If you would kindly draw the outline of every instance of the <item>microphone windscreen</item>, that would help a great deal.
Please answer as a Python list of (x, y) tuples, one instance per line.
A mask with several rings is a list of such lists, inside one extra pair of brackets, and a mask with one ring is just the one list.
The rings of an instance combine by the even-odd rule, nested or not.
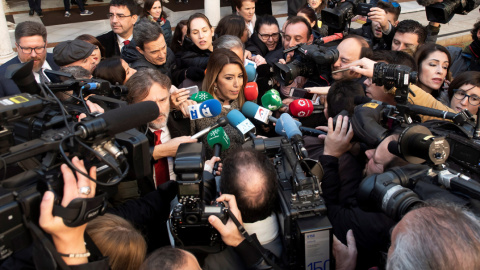
[(247, 74), (248, 80), (248, 82), (252, 82), (255, 81), (256, 74), (256, 70), (254, 66), (252, 65), (254, 64), (247, 64), (245, 67), (245, 69)]
[(209, 146), (213, 149), (215, 144), (219, 144), (222, 146), (221, 150), (223, 151), (229, 148), (230, 146), (230, 140), (223, 127), (219, 127), (210, 131), (207, 137), (207, 142)]
[(256, 114), (256, 113), (260, 106), (250, 101), (246, 101), (242, 107), (241, 111), (243, 115), (249, 118), (254, 118)]
[(108, 111), (97, 117), (103, 118), (106, 124), (107, 131), (107, 135), (112, 136), (116, 134), (130, 129), (135, 128), (148, 123), (158, 118), (159, 114), (160, 114), (158, 105), (152, 101), (146, 101)]
[[(283, 136), (287, 136), (287, 135), (284, 129), (283, 124), (281, 121), (277, 121), (275, 125), (275, 132), (279, 135)], [(295, 123), (297, 127), (299, 127), (301, 126), (301, 122), (294, 120)], [(285, 112), (284, 114), (286, 114)]]
[(235, 127), (239, 124), (245, 120), (246, 120), (245, 116), (239, 111), (234, 109), (227, 114), (227, 118), (229, 122), (229, 124)]
[(204, 117), (213, 117), (217, 116), (221, 113), (222, 109), (222, 105), (221, 105), (220, 101), (219, 101), (215, 99), (210, 99), (212, 100), (207, 100), (200, 104), (199, 108), (200, 114)]
[(248, 101), (256, 100), (258, 96), (258, 86), (256, 82), (248, 82), (245, 87), (244, 90), (245, 99)]
[(283, 105), (279, 92), (273, 89), (271, 89), (264, 94), (261, 99), (261, 102), (263, 106), (264, 107), (272, 111), (273, 111), (277, 110), (283, 106)]
[(280, 116), (280, 119), (279, 119), (282, 124), (287, 136), (289, 139), (293, 137), (294, 135), (298, 135), (302, 136), (302, 134), (296, 124), (294, 120), (289, 114), (285, 113)]
[(314, 109), (313, 103), (311, 100), (302, 98), (292, 101), (289, 105), (289, 110), (293, 116), (300, 117), (307, 117), (311, 115)]
[(189, 98), (192, 100), (196, 101), (197, 103), (201, 103), (207, 100), (209, 100), (214, 99), (212, 95), (210, 93), (203, 91), (198, 91), (200, 92), (194, 94)]

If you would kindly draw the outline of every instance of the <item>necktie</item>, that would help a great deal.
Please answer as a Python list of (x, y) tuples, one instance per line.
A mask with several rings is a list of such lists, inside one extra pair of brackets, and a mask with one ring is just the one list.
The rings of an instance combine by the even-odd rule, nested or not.
[(40, 83), (42, 83), (49, 82), (49, 81), (45, 74), (44, 73), (44, 68), (41, 68), (39, 72)]
[[(156, 186), (157, 186), (166, 182), (170, 180), (169, 170), (168, 161), (166, 157), (165, 157), (158, 160), (157, 161), (154, 166), (155, 170), (155, 180)], [(161, 144), (161, 134), (162, 130), (158, 130), (154, 132), (155, 136), (155, 145), (157, 145)]]
[(124, 45), (128, 45), (130, 42), (130, 40), (124, 40), (123, 43)]

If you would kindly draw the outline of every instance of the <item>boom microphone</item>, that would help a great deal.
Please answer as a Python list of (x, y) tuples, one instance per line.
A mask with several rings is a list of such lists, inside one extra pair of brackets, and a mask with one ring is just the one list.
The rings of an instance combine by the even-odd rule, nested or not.
[(227, 125), (228, 123), (227, 119), (224, 118), (226, 117), (220, 117), (214, 124), (210, 126), (191, 136), (192, 139), (197, 139), (208, 133), (211, 130), (219, 127), (223, 127)]
[(214, 117), (219, 115), (221, 113), (222, 107), (221, 103), (218, 100), (214, 99), (210, 99), (212, 100), (207, 100), (200, 104), (197, 104), (188, 106), (189, 113), (190, 115), (190, 119), (193, 120), (210, 117)]
[(244, 90), (245, 99), (248, 101), (252, 101), (257, 99), (258, 95), (258, 86), (256, 82), (248, 82), (245, 87)]
[(252, 140), (256, 138), (255, 134), (256, 130), (254, 125), (247, 119), (245, 117), (240, 111), (236, 110), (231, 110), (227, 115), (228, 122), (240, 132), (243, 136), (245, 141), (247, 141), (250, 137)]
[(158, 118), (159, 114), (160, 114), (158, 106), (154, 101), (145, 101), (108, 111), (91, 120), (79, 122), (75, 127), (75, 135), (80, 137), (83, 139), (93, 139), (99, 136), (113, 136), (118, 133), (146, 124)]

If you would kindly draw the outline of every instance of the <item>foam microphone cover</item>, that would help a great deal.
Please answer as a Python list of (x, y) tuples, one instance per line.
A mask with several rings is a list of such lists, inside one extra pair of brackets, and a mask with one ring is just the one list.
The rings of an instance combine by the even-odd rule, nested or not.
[(273, 111), (277, 110), (283, 106), (283, 105), (279, 92), (273, 89), (271, 89), (264, 94), (261, 99), (262, 106), (268, 109)]
[[(275, 132), (279, 135), (283, 136), (287, 136), (287, 134), (284, 128), (282, 121), (277, 121), (275, 125)], [(294, 120), (295, 123), (297, 127), (299, 127), (301, 126), (301, 122)], [(285, 112), (284, 114), (286, 114)]]
[(223, 127), (219, 127), (210, 131), (207, 137), (207, 142), (209, 146), (213, 149), (215, 144), (220, 144), (221, 146), (221, 150), (223, 151), (229, 148), (230, 146), (230, 140)]
[(296, 124), (294, 120), (289, 114), (285, 113), (283, 114), (282, 114), (277, 122), (281, 122), (288, 138), (290, 139), (291, 138), (295, 135), (299, 135), (302, 136), (302, 134)]
[(242, 107), (241, 111), (243, 115), (249, 118), (255, 118), (256, 113), (260, 106), (250, 101), (246, 101)]
[(298, 117), (307, 117), (311, 115), (314, 109), (313, 103), (311, 100), (302, 98), (300, 99), (295, 100), (289, 104), (289, 109), (292, 115)]
[(256, 100), (258, 96), (258, 86), (256, 82), (248, 82), (245, 87), (244, 90), (245, 99), (248, 101)]
[(221, 113), (222, 109), (222, 105), (221, 105), (220, 101), (219, 101), (215, 99), (210, 99), (212, 100), (207, 100), (200, 104), (199, 108), (200, 114), (204, 117), (213, 117), (217, 116)]
[(227, 115), (228, 123), (234, 127), (235, 127), (246, 119), (244, 115), (239, 111), (234, 109), (235, 110), (231, 110)]
[(245, 66), (246, 74), (247, 72), (248, 82), (252, 82), (255, 81), (256, 75), (256, 71), (255, 67), (251, 64), (249, 64)]
[(191, 96), (191, 100), (193, 100), (197, 102), (197, 103), (201, 103), (207, 100), (209, 100), (214, 99), (212, 95), (210, 93), (203, 91), (199, 91), (199, 92), (194, 94)]

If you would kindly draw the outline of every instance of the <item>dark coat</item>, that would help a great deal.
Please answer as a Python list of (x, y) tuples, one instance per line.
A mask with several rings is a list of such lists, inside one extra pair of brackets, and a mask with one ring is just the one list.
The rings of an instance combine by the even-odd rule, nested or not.
[(183, 44), (183, 53), (180, 60), (181, 66), (182, 69), (190, 67), (198, 67), (206, 70), (207, 65), (211, 52), (208, 50), (202, 50), (197, 47), (188, 37), (185, 37)]
[[(17, 94), (21, 93), (20, 89), (18, 87), (14, 82), (13, 80), (5, 78), (5, 74), (7, 69), (10, 65), (17, 64), (21, 63), (18, 57), (14, 57), (14, 58), (10, 60), (4, 64), (0, 66), (0, 97), (8, 96)], [(53, 58), (53, 54), (49, 53), (47, 53), (46, 61), (50, 66), (53, 70), (59, 70), (59, 66), (54, 62)]]
[(111, 31), (104, 34), (96, 37), (105, 49), (105, 58), (109, 58), (113, 56), (120, 56), (121, 54), (120, 49), (118, 45), (117, 39), (117, 35), (112, 31)]
[(391, 49), (391, 45), (395, 32), (395, 28), (392, 28), (392, 29), (388, 35), (383, 34), (382, 38), (376, 38), (373, 34), (371, 26), (371, 22), (366, 22), (361, 28), (355, 29), (350, 29), (350, 34), (353, 34), (361, 36), (367, 39), (368, 42), (370, 43), (373, 50), (389, 50)]
[(265, 58), (265, 59), (269, 65), (274, 65), (272, 64), (279, 62), (277, 61), (283, 57), (283, 44), (281, 36), (278, 41), (277, 45), (273, 51), (269, 51), (266, 45), (259, 39), (258, 34), (257, 32), (254, 32), (250, 38), (246, 43), (246, 50), (248, 50), (253, 54), (260, 55)]

